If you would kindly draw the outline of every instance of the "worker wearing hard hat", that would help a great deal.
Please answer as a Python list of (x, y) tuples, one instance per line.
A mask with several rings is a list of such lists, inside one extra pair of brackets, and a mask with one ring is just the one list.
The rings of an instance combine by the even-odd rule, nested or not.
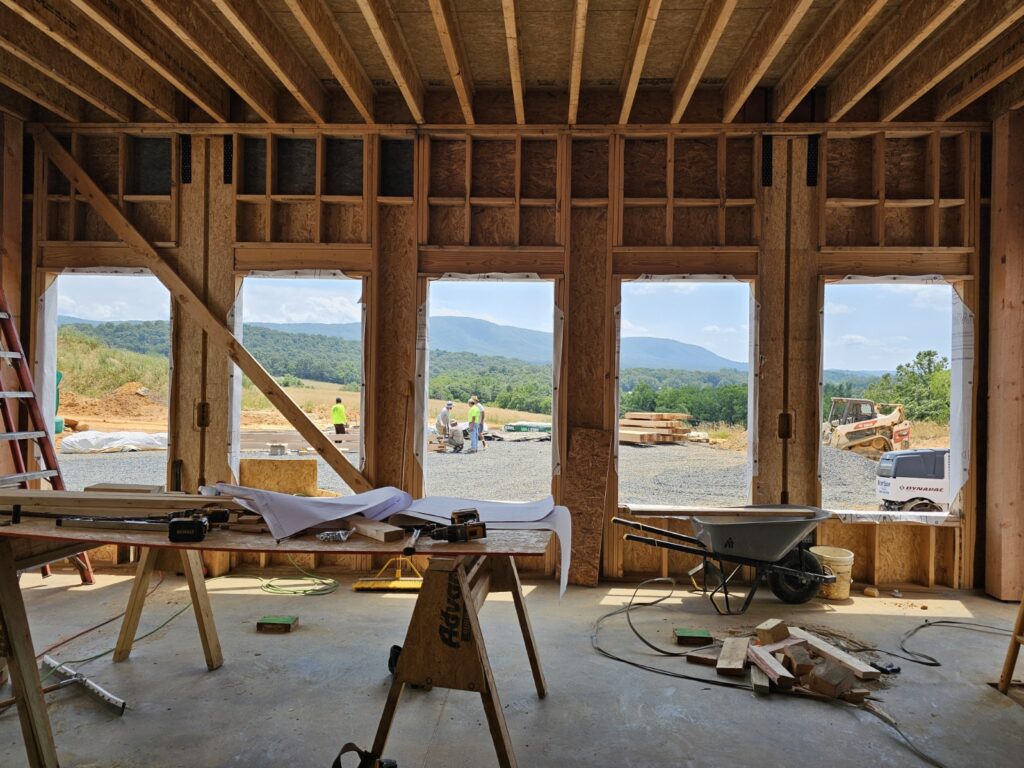
[(337, 397), (335, 405), (331, 408), (331, 417), (335, 430), (336, 434), (347, 434), (347, 413), (341, 397)]
[(481, 432), (483, 411), (481, 410), (477, 396), (473, 395), (469, 401), (469, 418), (470, 440), (470, 448), (468, 452), (472, 453), (477, 451)]
[(448, 436), (450, 427), (451, 414), (454, 404), (452, 401), (447, 401), (445, 405), (438, 414), (435, 421), (435, 431), (438, 436), (442, 440)]

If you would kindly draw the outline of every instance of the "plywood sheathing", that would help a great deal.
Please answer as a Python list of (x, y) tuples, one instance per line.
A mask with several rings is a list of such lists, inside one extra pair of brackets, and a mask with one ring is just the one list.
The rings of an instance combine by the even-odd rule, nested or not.
[(569, 578), (571, 583), (586, 586), (598, 586), (603, 528), (609, 486), (607, 479), (611, 461), (612, 431), (601, 429), (571, 428), (569, 436), (568, 464), (573, 470), (565, 479), (561, 501), (571, 510), (573, 527), (572, 544), (572, 555)]
[(1020, 600), (1024, 591), (1024, 514), (1021, 507), (1024, 496), (1024, 474), (1019, 470), (1024, 460), (1021, 426), (1024, 421), (1024, 364), (1021, 353), (1024, 342), (1024, 247), (1024, 115), (1012, 112), (996, 118), (993, 128), (992, 188), (992, 246), (989, 309), (989, 370), (986, 536), (986, 592), (1000, 600)]

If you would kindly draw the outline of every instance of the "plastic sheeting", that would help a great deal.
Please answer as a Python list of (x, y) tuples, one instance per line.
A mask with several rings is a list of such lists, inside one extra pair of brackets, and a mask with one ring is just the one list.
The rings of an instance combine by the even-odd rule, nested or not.
[(64, 438), (61, 444), (61, 453), (72, 454), (109, 453), (164, 450), (168, 447), (168, 433), (153, 434), (138, 432), (103, 432), (91, 430), (73, 434)]

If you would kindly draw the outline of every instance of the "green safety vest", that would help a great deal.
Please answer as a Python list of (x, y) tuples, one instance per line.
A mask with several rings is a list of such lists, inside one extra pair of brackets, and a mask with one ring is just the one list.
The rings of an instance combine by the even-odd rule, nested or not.
[(338, 403), (333, 406), (331, 411), (332, 423), (335, 424), (347, 424), (347, 416), (345, 407), (343, 403)]
[(481, 419), (481, 408), (477, 405), (472, 405), (469, 411), (469, 423), (480, 423)]

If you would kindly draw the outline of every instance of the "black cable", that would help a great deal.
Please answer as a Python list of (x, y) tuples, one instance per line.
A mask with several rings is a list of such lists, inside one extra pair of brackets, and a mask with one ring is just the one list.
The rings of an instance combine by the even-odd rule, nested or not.
[(936, 658), (927, 654), (906, 648), (907, 641), (923, 629), (943, 626), (956, 628), (1004, 637), (1012, 637), (1012, 631), (1004, 627), (981, 623), (950, 619), (939, 620), (927, 620), (907, 631), (902, 637), (899, 643), (899, 648), (904, 653), (898, 653), (881, 648), (853, 642), (844, 638), (840, 645), (845, 645), (847, 651), (855, 653), (870, 652), (882, 653), (892, 657), (929, 667), (938, 667), (943, 665)]

